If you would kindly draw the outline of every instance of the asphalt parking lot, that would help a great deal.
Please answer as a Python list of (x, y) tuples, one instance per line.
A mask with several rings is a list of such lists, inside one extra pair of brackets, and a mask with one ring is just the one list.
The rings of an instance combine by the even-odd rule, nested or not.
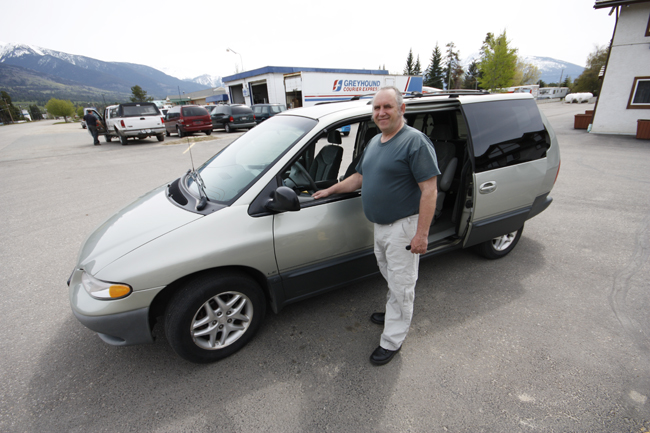
[[(573, 129), (573, 115), (593, 108), (593, 104), (540, 104), (558, 134), (563, 161), (550, 208), (527, 223), (518, 247), (504, 259), (489, 262), (470, 251), (458, 251), (421, 262), (412, 328), (400, 354), (387, 366), (373, 367), (367, 359), (377, 345), (381, 329), (369, 321), (370, 313), (382, 309), (386, 288), (380, 276), (288, 307), (278, 315), (268, 314), (257, 337), (239, 353), (213, 365), (194, 365), (175, 356), (158, 326), (156, 345), (117, 347), (107, 345), (77, 321), (70, 311), (66, 282), (82, 242), (97, 225), (144, 193), (183, 174), (191, 165), (188, 140), (139, 140), (124, 146), (115, 141), (97, 146), (79, 124), (54, 124), (50, 121), (0, 127), (0, 264), (0, 354), (0, 432), (228, 431), (233, 432), (436, 432), (441, 431), (483, 432), (649, 432), (650, 424), (650, 143), (630, 136), (604, 136)], [(208, 139), (191, 144), (194, 164), (199, 165), (239, 135), (216, 132)]]

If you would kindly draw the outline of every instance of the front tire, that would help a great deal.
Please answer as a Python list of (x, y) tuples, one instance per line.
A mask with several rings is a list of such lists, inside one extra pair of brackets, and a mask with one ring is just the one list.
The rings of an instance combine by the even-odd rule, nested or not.
[(104, 134), (105, 141), (108, 142), (106, 143), (111, 142), (112, 138), (113, 137), (107, 134), (105, 136)]
[(230, 272), (216, 275), (212, 274), (205, 275), (189, 283), (174, 296), (169, 303), (165, 315), (165, 334), (173, 350), (184, 359), (197, 363), (211, 363), (230, 356), (247, 344), (258, 330), (263, 319), (266, 307), (263, 293), (255, 280), (244, 274)]
[(476, 251), (485, 258), (492, 260), (502, 258), (511, 252), (517, 244), (523, 232), (523, 226), (516, 231), (491, 239), (476, 246)]

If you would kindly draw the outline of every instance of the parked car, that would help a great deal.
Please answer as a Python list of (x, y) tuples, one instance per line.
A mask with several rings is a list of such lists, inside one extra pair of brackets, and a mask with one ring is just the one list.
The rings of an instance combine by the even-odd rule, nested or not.
[(273, 103), (274, 104), (256, 104), (251, 107), (255, 116), (255, 120), (257, 124), (261, 123), (271, 117), (281, 112), (286, 111), (286, 107), (285, 105)]
[(212, 134), (212, 123), (209, 114), (203, 107), (194, 105), (187, 105), (183, 106), (176, 106), (169, 109), (165, 118), (165, 129), (167, 137), (172, 133), (176, 133), (181, 137), (194, 132), (203, 132), (207, 135)]
[[(372, 107), (368, 101), (361, 100), (290, 110), (277, 115), (238, 138), (198, 168), (146, 194), (102, 224), (83, 245), (68, 283), (72, 310), (78, 319), (110, 345), (153, 343), (152, 326), (163, 315), (166, 339), (177, 354), (193, 362), (211, 362), (227, 357), (247, 344), (261, 325), (268, 306), (277, 314), (287, 305), (379, 273), (373, 251), (373, 226), (362, 213), (361, 190), (316, 200), (310, 194), (352, 174), (368, 141), (380, 131), (371, 119)], [(526, 221), (545, 210), (552, 202), (550, 194), (560, 169), (560, 153), (555, 133), (530, 94), (440, 94), (407, 99), (405, 117), (409, 125), (425, 133), (432, 141), (440, 168), (438, 200), (425, 258), (456, 249), (473, 247), (490, 260), (508, 255), (519, 242)], [(351, 139), (342, 140), (337, 128), (351, 124)]]
[(212, 110), (211, 114), (212, 124), (214, 129), (218, 129), (223, 128), (228, 133), (238, 129), (248, 129), (256, 127), (255, 116), (251, 108), (245, 105), (234, 104), (232, 105), (218, 105)]

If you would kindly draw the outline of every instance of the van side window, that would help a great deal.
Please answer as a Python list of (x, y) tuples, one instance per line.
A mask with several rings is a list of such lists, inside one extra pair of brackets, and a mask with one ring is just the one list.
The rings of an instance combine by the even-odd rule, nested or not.
[(550, 146), (550, 139), (544, 125), (535, 101), (531, 100), (495, 101), (484, 103), (467, 104), (463, 106), (471, 133), (475, 160), (475, 172), (480, 172), (527, 162), (547, 157), (546, 153)]

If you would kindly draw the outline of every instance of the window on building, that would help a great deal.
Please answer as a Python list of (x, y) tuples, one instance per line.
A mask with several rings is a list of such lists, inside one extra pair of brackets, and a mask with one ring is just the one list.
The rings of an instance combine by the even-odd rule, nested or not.
[(635, 77), (630, 96), (627, 108), (630, 109), (650, 109), (650, 77)]

